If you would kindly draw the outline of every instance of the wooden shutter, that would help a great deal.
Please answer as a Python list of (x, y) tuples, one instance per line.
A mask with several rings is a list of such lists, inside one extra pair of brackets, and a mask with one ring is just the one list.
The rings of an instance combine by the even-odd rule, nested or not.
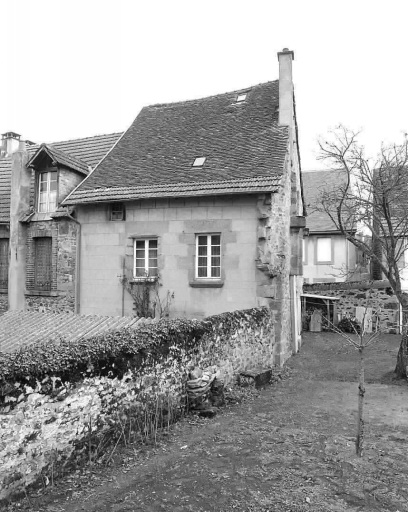
[(8, 272), (9, 260), (8, 256), (9, 246), (9, 240), (6, 238), (2, 238), (0, 241), (0, 288), (7, 288), (8, 284)]
[(51, 290), (52, 272), (52, 237), (39, 237), (34, 239), (35, 241), (35, 288), (39, 290)]

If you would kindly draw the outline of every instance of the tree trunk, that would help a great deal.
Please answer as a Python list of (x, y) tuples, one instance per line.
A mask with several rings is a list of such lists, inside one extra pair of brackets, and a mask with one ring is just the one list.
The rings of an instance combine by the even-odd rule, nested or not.
[(364, 421), (363, 417), (364, 407), (365, 383), (364, 368), (364, 348), (363, 346), (359, 349), (360, 359), (359, 384), (358, 389), (359, 389), (358, 406), (357, 432), (356, 445), (356, 452), (357, 456), (362, 457), (363, 453), (364, 429)]
[(407, 371), (408, 361), (408, 335), (407, 331), (408, 319), (408, 309), (407, 304), (402, 304), (402, 337), (397, 357), (397, 362), (395, 372), (398, 378), (404, 378), (408, 377)]

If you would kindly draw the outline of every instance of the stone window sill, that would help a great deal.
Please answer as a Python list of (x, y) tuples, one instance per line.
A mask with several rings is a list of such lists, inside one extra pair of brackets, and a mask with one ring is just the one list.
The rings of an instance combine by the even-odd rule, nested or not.
[(134, 284), (143, 283), (153, 283), (157, 281), (159, 277), (155, 276), (151, 276), (153, 277), (135, 277), (130, 280), (130, 283)]
[(222, 280), (199, 279), (198, 279), (196, 279), (189, 282), (189, 286), (195, 288), (220, 288), (224, 286), (224, 281)]
[(54, 297), (59, 296), (59, 292), (55, 291), (49, 291), (51, 290), (46, 291), (42, 290), (29, 290), (25, 292), (25, 296), (49, 296)]

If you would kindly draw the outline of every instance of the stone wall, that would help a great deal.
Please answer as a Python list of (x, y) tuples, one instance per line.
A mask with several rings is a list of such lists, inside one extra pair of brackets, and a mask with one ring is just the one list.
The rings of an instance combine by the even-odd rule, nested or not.
[(26, 294), (25, 304), (26, 302), (26, 311), (37, 311), (43, 313), (47, 312), (56, 313), (71, 313), (75, 311), (75, 297), (69, 293), (64, 293), (64, 294), (53, 296), (48, 296), (34, 295)]
[(79, 385), (70, 387), (66, 384), (53, 397), (41, 394), (32, 389), (21, 389), (27, 398), (19, 403), (11, 412), (0, 414), (0, 503), (13, 493), (20, 492), (27, 486), (38, 481), (50, 481), (53, 475), (57, 475), (64, 463), (82, 456), (88, 445), (89, 436), (96, 436), (92, 442), (98, 445), (104, 437), (106, 430), (120, 420), (123, 425), (136, 414), (144, 412), (149, 404), (170, 404), (176, 409), (184, 406), (186, 398), (186, 384), (189, 372), (195, 367), (208, 368), (224, 379), (226, 385), (232, 385), (239, 371), (256, 367), (271, 367), (274, 361), (275, 341), (275, 321), (267, 309), (236, 313), (237, 322), (233, 331), (224, 331), (232, 314), (224, 314), (212, 320), (213, 332), (204, 335), (194, 348), (182, 349), (183, 344), (171, 346), (169, 354), (153, 364), (143, 364), (143, 369), (130, 370), (121, 378), (97, 377), (86, 379)]
[(365, 282), (354, 282), (305, 284), (303, 288), (304, 293), (337, 297), (341, 299), (335, 302), (335, 318), (338, 313), (342, 318), (346, 315), (355, 316), (355, 309), (357, 306), (372, 307), (375, 318), (378, 318), (381, 331), (393, 334), (399, 333), (399, 303), (387, 281), (369, 281)]
[(0, 315), (8, 310), (8, 295), (5, 293), (0, 293)]

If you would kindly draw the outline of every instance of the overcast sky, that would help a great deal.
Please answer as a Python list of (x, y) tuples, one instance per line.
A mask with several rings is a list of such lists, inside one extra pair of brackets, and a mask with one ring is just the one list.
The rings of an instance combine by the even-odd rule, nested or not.
[(351, 129), (363, 129), (362, 139), (369, 153), (376, 153), (381, 143), (400, 142), (408, 129), (407, 2), (391, 0), (380, 2), (361, 0), (304, 1), (242, 0), (156, 0), (0, 0), (1, 79), (0, 84), (0, 132), (14, 131), (35, 142), (48, 142), (126, 130), (144, 105), (198, 98), (239, 89), (278, 78), (277, 52), (287, 47), (295, 52), (293, 67), (302, 163), (304, 169), (316, 169), (316, 139), (341, 122)]

